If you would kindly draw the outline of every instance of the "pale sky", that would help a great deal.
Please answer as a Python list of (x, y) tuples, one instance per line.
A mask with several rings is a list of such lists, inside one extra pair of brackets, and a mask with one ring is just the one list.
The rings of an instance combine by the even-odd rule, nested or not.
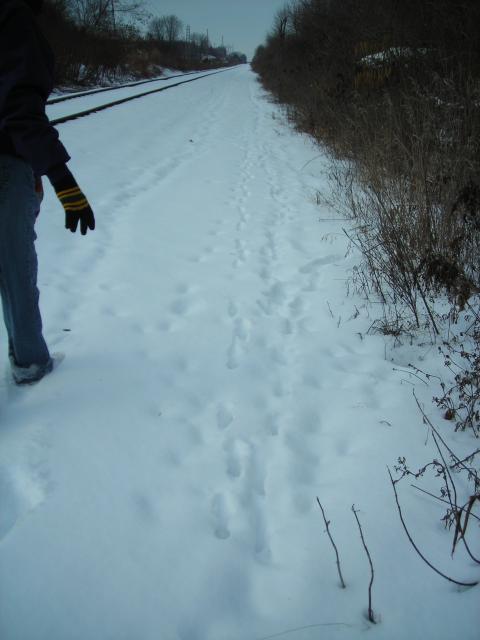
[(164, 15), (175, 14), (186, 25), (190, 25), (192, 32), (206, 33), (208, 28), (211, 43), (215, 46), (221, 45), (223, 35), (225, 45), (245, 53), (250, 61), (257, 46), (263, 44), (267, 32), (272, 27), (275, 13), (286, 4), (288, 0), (146, 0), (146, 4), (151, 12), (156, 15)]

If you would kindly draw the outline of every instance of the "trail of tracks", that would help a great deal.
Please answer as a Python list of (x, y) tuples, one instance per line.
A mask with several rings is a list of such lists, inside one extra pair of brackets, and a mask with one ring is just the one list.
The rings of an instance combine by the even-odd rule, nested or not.
[[(242, 640), (289, 635), (294, 640), (358, 640), (368, 631), (378, 640), (424, 640), (433, 616), (442, 623), (436, 640), (475, 639), (478, 593), (454, 594), (421, 568), (399, 529), (384, 465), (403, 454), (415, 465), (426, 439), (407, 385), (401, 385), (386, 357), (382, 338), (366, 335), (372, 319), (357, 297), (346, 298), (345, 280), (356, 263), (338, 221), (318, 222), (332, 213), (317, 207), (315, 193), (329, 184), (321, 178), (329, 163), (309, 140), (292, 131), (246, 67), (211, 78), (69, 123), (61, 130), (76, 175), (94, 205), (98, 228), (84, 238), (64, 232), (59, 202), (49, 187), (37, 225), (41, 300), (47, 343), (68, 355), (60, 368), (35, 387), (11, 393), (12, 385), (0, 383), (0, 637), (4, 640), (103, 640), (107, 638), (153, 640)], [(368, 575), (351, 519), (350, 504), (358, 504), (376, 568), (375, 609), (383, 615), (383, 622), (370, 630), (364, 616)], [(341, 590), (315, 496), (319, 495), (333, 524), (349, 589)], [(437, 505), (411, 500), (405, 505), (425, 540), (437, 514)], [(434, 562), (450, 551), (449, 535), (429, 547)], [(414, 363), (415, 353), (408, 344), (395, 353)], [(430, 390), (417, 389), (422, 401), (430, 402)]]

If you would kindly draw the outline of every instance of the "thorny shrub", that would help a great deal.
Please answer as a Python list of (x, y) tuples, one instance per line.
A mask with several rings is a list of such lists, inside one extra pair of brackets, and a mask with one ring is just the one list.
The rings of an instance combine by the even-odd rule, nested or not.
[(454, 384), (448, 387), (442, 382), (441, 384), (443, 395), (434, 399), (438, 406), (444, 410), (444, 419), (455, 421), (455, 430), (471, 430), (478, 439), (480, 435), (480, 309), (472, 309), (471, 315), (465, 318), (473, 317), (473, 322), (470, 331), (462, 332), (459, 337), (446, 342), (439, 349), (443, 355), (445, 365), (454, 375)]
[[(467, 457), (460, 459), (446, 444), (434, 428), (432, 432), (439, 456), (416, 471), (410, 469), (404, 456), (399, 458), (395, 470), (400, 475), (396, 483), (407, 477), (415, 479), (423, 478), (428, 471), (432, 471), (435, 478), (440, 480), (438, 495), (428, 494), (447, 505), (445, 512), (441, 519), (445, 527), (453, 532), (452, 548), (451, 552), (453, 556), (459, 542), (462, 542), (469, 556), (475, 563), (480, 564), (480, 560), (472, 552), (467, 536), (471, 531), (470, 523), (475, 520), (477, 527), (475, 536), (478, 540), (478, 528), (480, 519), (474, 512), (475, 505), (480, 503), (480, 479), (478, 466), (480, 449), (475, 450)], [(467, 491), (460, 495), (455, 476), (461, 476), (466, 479)], [(430, 493), (419, 487), (412, 485), (417, 489), (425, 493)]]

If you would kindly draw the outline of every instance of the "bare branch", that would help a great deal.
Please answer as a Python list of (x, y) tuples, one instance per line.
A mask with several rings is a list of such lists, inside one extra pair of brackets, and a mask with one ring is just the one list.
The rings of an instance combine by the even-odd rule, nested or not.
[[(448, 501), (425, 490), (420, 487), (416, 486), (418, 485), (411, 484), (410, 486), (411, 486), (419, 491), (428, 495), (433, 498), (446, 504), (450, 504), (449, 503)], [(476, 515), (472, 513), (468, 514), (475, 519), (480, 521), (480, 518)], [(463, 506), (465, 507), (459, 507), (460, 511), (465, 511), (467, 507)]]
[(342, 575), (340, 563), (339, 556), (337, 548), (335, 544), (329, 528), (330, 522), (326, 518), (324, 510), (317, 496), (317, 501), (322, 513), (326, 528), (326, 531), (328, 535), (335, 552), (337, 568), (341, 584), (341, 588), (347, 588)]
[(377, 622), (375, 619), (372, 607), (372, 587), (374, 579), (374, 570), (372, 560), (367, 546), (364, 537), (362, 528), (357, 513), (358, 513), (355, 509), (355, 505), (352, 505), (351, 509), (354, 514), (359, 530), (362, 542), (370, 564), (371, 576), (368, 593), (369, 598), (368, 611), (368, 617), (369, 621), (375, 624)]
[(413, 540), (405, 523), (399, 500), (395, 482), (393, 478), (389, 467), (387, 467), (388, 472), (395, 496), (395, 498), (399, 515), (402, 525), (411, 544), (417, 553), (428, 566), (439, 575), (448, 581), (461, 586), (470, 587), (478, 585), (478, 582), (464, 582), (458, 581), (446, 575), (440, 571), (430, 563), (420, 551)]

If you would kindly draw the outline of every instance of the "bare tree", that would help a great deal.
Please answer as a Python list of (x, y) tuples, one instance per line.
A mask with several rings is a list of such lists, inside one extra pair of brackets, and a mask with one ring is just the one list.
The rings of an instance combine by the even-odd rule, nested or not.
[(166, 41), (171, 44), (179, 40), (179, 36), (183, 29), (183, 23), (177, 16), (173, 15), (169, 15), (161, 17), (164, 22), (165, 36)]
[(273, 32), (274, 37), (278, 38), (282, 42), (284, 41), (287, 34), (289, 24), (291, 15), (290, 6), (286, 5), (277, 12), (274, 19)]
[(161, 17), (155, 17), (150, 21), (149, 26), (148, 32), (150, 37), (163, 43), (166, 39), (165, 20)]
[(149, 26), (149, 35), (155, 39), (161, 42), (167, 43), (171, 45), (179, 41), (183, 28), (183, 23), (176, 15), (168, 15), (166, 16), (156, 17), (151, 20)]
[(70, 12), (75, 22), (81, 27), (88, 30), (100, 30), (111, 26), (112, 14), (112, 7), (111, 0), (69, 0)]
[(205, 53), (208, 51), (208, 39), (206, 34), (198, 33), (192, 33), (191, 38), (191, 43), (198, 48), (200, 52)]
[(69, 11), (76, 24), (87, 30), (94, 31), (115, 31), (118, 22), (128, 22), (133, 23), (145, 19), (146, 12), (143, 0), (68, 0)]

